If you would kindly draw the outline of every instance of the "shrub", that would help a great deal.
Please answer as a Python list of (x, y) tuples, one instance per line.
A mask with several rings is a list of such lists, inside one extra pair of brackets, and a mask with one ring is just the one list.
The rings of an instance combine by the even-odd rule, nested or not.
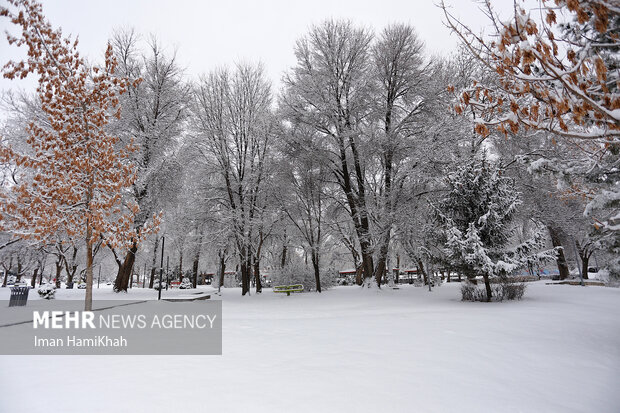
[(193, 288), (193, 286), (192, 282), (189, 278), (185, 277), (179, 286), (179, 289), (189, 289)]
[(597, 275), (597, 278), (606, 283), (607, 286), (614, 287), (620, 287), (620, 259), (615, 259), (607, 263), (606, 267), (600, 270)]
[(462, 301), (486, 301), (486, 291), (478, 287), (472, 283), (466, 281), (466, 282), (462, 283), (461, 287)]
[(44, 284), (39, 287), (38, 292), (39, 296), (44, 299), (54, 299), (56, 290), (55, 284)]
[[(436, 274), (427, 276), (430, 278), (431, 287), (436, 287), (441, 286), (442, 282), (441, 276)], [(413, 284), (417, 287), (423, 287), (428, 286), (428, 284), (424, 282), (424, 278), (422, 277), (414, 280)]]
[(291, 263), (275, 271), (272, 277), (272, 286), (289, 285), (294, 285), (299, 284), (303, 285), (305, 291), (310, 291), (314, 289), (316, 285), (312, 268), (295, 263)]
[[(515, 300), (520, 300), (523, 298), (526, 286), (523, 282), (513, 282), (513, 280), (507, 278), (503, 278), (492, 285), (492, 301)], [(462, 301), (487, 301), (487, 295), (484, 287), (479, 287), (468, 281), (461, 285)]]
[(520, 300), (523, 298), (526, 286), (524, 283), (506, 283), (502, 284), (503, 288), (502, 287), (503, 297), (508, 300), (513, 300), (515, 299)]
[[(159, 279), (155, 279), (153, 284), (153, 288), (156, 290), (159, 290), (160, 288), (160, 284)], [(162, 280), (162, 286), (165, 290), (167, 287), (167, 282)]]
[[(277, 270), (272, 275), (272, 286), (301, 284), (304, 288), (304, 291), (316, 291), (316, 282), (313, 268), (312, 267), (297, 263), (291, 263)], [(322, 270), (320, 277), (322, 290), (326, 290), (336, 284), (335, 275), (338, 272), (334, 269), (329, 269)]]
[(333, 267), (328, 267), (320, 270), (320, 276), (321, 286), (323, 290), (331, 288), (334, 286), (338, 285), (338, 275), (339, 273), (337, 269)]

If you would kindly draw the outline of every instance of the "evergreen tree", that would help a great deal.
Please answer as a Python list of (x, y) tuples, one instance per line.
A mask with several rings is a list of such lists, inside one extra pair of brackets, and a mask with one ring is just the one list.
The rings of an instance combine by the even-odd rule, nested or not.
[(506, 276), (515, 270), (533, 261), (553, 257), (549, 252), (535, 253), (542, 245), (542, 232), (538, 232), (530, 239), (515, 247), (509, 246), (513, 230), (512, 222), (518, 207), (521, 203), (520, 194), (515, 190), (512, 180), (504, 176), (502, 169), (484, 155), (479, 159), (475, 159), (447, 176), (448, 194), (433, 207), (433, 214), (440, 227), (440, 237), (445, 244), (445, 253), (452, 267), (458, 270), (471, 279), (481, 275), (484, 279), (488, 302), (492, 297), (489, 277), (498, 276)]

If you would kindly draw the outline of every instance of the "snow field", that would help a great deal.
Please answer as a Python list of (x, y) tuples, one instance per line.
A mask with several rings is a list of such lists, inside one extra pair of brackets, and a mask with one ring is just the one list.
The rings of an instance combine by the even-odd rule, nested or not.
[[(617, 383), (620, 378), (620, 289), (550, 285), (529, 282), (523, 302), (472, 303), (460, 302), (459, 283), (445, 284), (430, 293), (424, 288), (405, 286), (398, 290), (361, 290), (357, 287), (338, 287), (322, 294), (275, 295), (269, 289), (260, 295), (241, 297), (239, 289), (223, 289), (223, 356), (0, 356), (1, 412), (164, 412), (168, 411), (269, 412), (595, 412), (617, 412), (620, 405)], [(133, 289), (124, 298), (142, 298), (154, 291)], [(96, 290), (95, 299), (116, 295), (110, 291)], [(77, 290), (65, 290), (60, 294), (77, 295)]]

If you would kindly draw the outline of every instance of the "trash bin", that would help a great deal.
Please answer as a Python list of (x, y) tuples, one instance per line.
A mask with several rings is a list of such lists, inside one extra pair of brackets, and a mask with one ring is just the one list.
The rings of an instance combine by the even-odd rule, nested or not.
[(9, 307), (18, 306), (26, 306), (29, 291), (31, 287), (25, 286), (20, 287), (12, 287), (10, 297), (9, 303)]

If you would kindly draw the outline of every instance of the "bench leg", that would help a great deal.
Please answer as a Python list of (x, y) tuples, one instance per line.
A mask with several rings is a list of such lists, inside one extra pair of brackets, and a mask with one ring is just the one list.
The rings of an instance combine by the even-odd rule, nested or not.
[(287, 296), (290, 296), (290, 292), (287, 291)]

